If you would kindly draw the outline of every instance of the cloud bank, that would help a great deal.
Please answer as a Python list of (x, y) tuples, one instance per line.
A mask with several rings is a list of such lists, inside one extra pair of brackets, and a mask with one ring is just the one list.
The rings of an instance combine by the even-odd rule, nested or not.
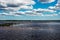
[[(18, 0), (0, 0), (0, 9), (2, 9), (12, 11), (17, 11), (21, 9), (26, 9), (24, 8), (29, 9), (27, 8), (32, 9), (31, 6), (32, 5), (36, 4), (35, 3), (34, 1), (30, 0), (20, 0), (22, 1)], [(28, 5), (29, 5), (29, 6), (28, 7)]]
[(60, 0), (58, 0), (57, 4), (54, 6), (50, 6), (49, 8), (53, 10), (60, 10)]
[[(17, 16), (24, 15), (37, 16), (58, 16), (58, 14), (56, 14), (57, 10), (60, 10), (60, 0), (58, 0), (57, 4), (55, 6), (51, 6), (48, 8), (44, 9), (40, 8), (36, 9), (33, 8), (33, 5), (37, 3), (36, 2), (32, 0), (20, 0), (22, 1), (18, 0), (0, 0), (0, 10), (4, 10), (5, 11), (1, 14), (0, 12), (0, 15), (8, 15)], [(50, 3), (56, 1), (54, 0), (39, 0), (39, 2), (44, 3)], [(20, 11), (18, 10), (22, 10), (20, 9), (28, 10), (26, 11), (22, 12), (24, 11)], [(45, 14), (46, 13), (48, 14)]]

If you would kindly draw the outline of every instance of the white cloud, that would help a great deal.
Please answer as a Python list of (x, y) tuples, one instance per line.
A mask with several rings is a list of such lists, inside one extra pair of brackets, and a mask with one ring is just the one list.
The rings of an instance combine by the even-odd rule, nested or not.
[[(9, 13), (2, 13), (2, 14), (0, 14), (0, 15), (13, 15), (13, 16), (20, 16), (20, 15), (30, 15), (30, 16), (57, 16), (58, 14), (55, 14), (56, 10), (58, 10), (58, 9), (60, 10), (59, 8), (60, 8), (60, 5), (59, 2), (56, 4), (56, 6), (53, 7), (50, 7), (46, 9), (42, 9), (43, 8), (33, 9), (33, 6), (32, 5), (34, 5), (36, 3), (33, 0), (21, 0), (21, 1), (20, 0), (0, 0), (0, 2), (1, 4), (0, 4), (0, 9), (7, 10), (5, 11), (6, 12), (6, 11), (10, 11)], [(40, 0), (41, 2), (50, 3), (56, 0), (42, 0), (42, 1)], [(26, 11), (24, 12), (21, 11), (17, 11), (21, 9), (29, 9), (29, 10)], [(48, 14), (45, 14), (46, 12), (48, 12)], [(30, 9), (32, 9), (30, 10)]]
[(54, 0), (38, 0), (42, 3), (50, 3), (56, 1)]
[(31, 4), (35, 4), (36, 3), (32, 0), (0, 0), (0, 3), (9, 4), (16, 4), (14, 5), (23, 4), (27, 4), (27, 5)]
[(60, 6), (58, 5), (54, 6), (50, 6), (49, 9), (57, 11), (58, 10), (60, 10)]
[(15, 11), (22, 9), (20, 8), (27, 9), (32, 9), (33, 7), (31, 6), (35, 4), (36, 3), (32, 0), (0, 0), (0, 9), (10, 10)]
[(33, 6), (29, 6), (23, 5), (19, 7), (22, 9), (33, 9)]
[(60, 10), (60, 0), (58, 0), (57, 4), (54, 6), (50, 6), (49, 9), (56, 10)]
[(4, 13), (6, 12), (0, 13), (0, 15), (12, 16), (18, 16), (26, 14), (25, 13), (21, 11), (17, 11), (19, 12), (14, 12)]
[(56, 11), (48, 9), (44, 9), (40, 8), (39, 9), (35, 9), (33, 10), (39, 13), (42, 12), (48, 12), (52, 13), (56, 12)]
[[(44, 9), (38, 8), (40, 9), (35, 9), (28, 11), (23, 12), (26, 14), (24, 15), (36, 16), (57, 16), (57, 14), (54, 14), (56, 11), (48, 9)], [(48, 14), (44, 14), (47, 12), (51, 13), (47, 15)]]
[(47, 12), (42, 10), (39, 12), (36, 11), (38, 10), (34, 10), (32, 11), (24, 11), (26, 12), (20, 11), (14, 12), (4, 13), (0, 13), (0, 15), (4, 15), (9, 16), (7, 15), (14, 16), (19, 16), (23, 15), (34, 16), (58, 16), (58, 14), (53, 13), (49, 14), (45, 14), (42, 12)]
[(47, 15), (43, 15), (46, 16), (58, 16), (58, 14), (45, 14)]

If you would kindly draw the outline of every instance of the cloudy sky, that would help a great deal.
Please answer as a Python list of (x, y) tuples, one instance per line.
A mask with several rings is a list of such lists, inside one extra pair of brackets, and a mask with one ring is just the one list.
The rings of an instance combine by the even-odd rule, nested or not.
[(60, 0), (0, 0), (0, 20), (60, 20)]

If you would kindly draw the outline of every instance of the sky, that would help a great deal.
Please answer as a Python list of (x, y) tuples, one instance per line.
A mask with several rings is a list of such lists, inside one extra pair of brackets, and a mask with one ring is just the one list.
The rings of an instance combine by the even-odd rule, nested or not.
[(60, 20), (60, 0), (0, 0), (0, 20)]

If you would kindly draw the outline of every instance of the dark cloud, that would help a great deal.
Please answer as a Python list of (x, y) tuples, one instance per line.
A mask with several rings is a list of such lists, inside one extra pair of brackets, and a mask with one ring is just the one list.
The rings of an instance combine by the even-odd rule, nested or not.
[(6, 5), (9, 7), (19, 7), (19, 5), (11, 4)]
[(38, 0), (41, 2), (45, 2), (50, 0)]
[(39, 2), (44, 3), (50, 3), (56, 1), (54, 0), (39, 0)]
[(5, 6), (1, 5), (0, 4), (0, 8), (7, 8)]

